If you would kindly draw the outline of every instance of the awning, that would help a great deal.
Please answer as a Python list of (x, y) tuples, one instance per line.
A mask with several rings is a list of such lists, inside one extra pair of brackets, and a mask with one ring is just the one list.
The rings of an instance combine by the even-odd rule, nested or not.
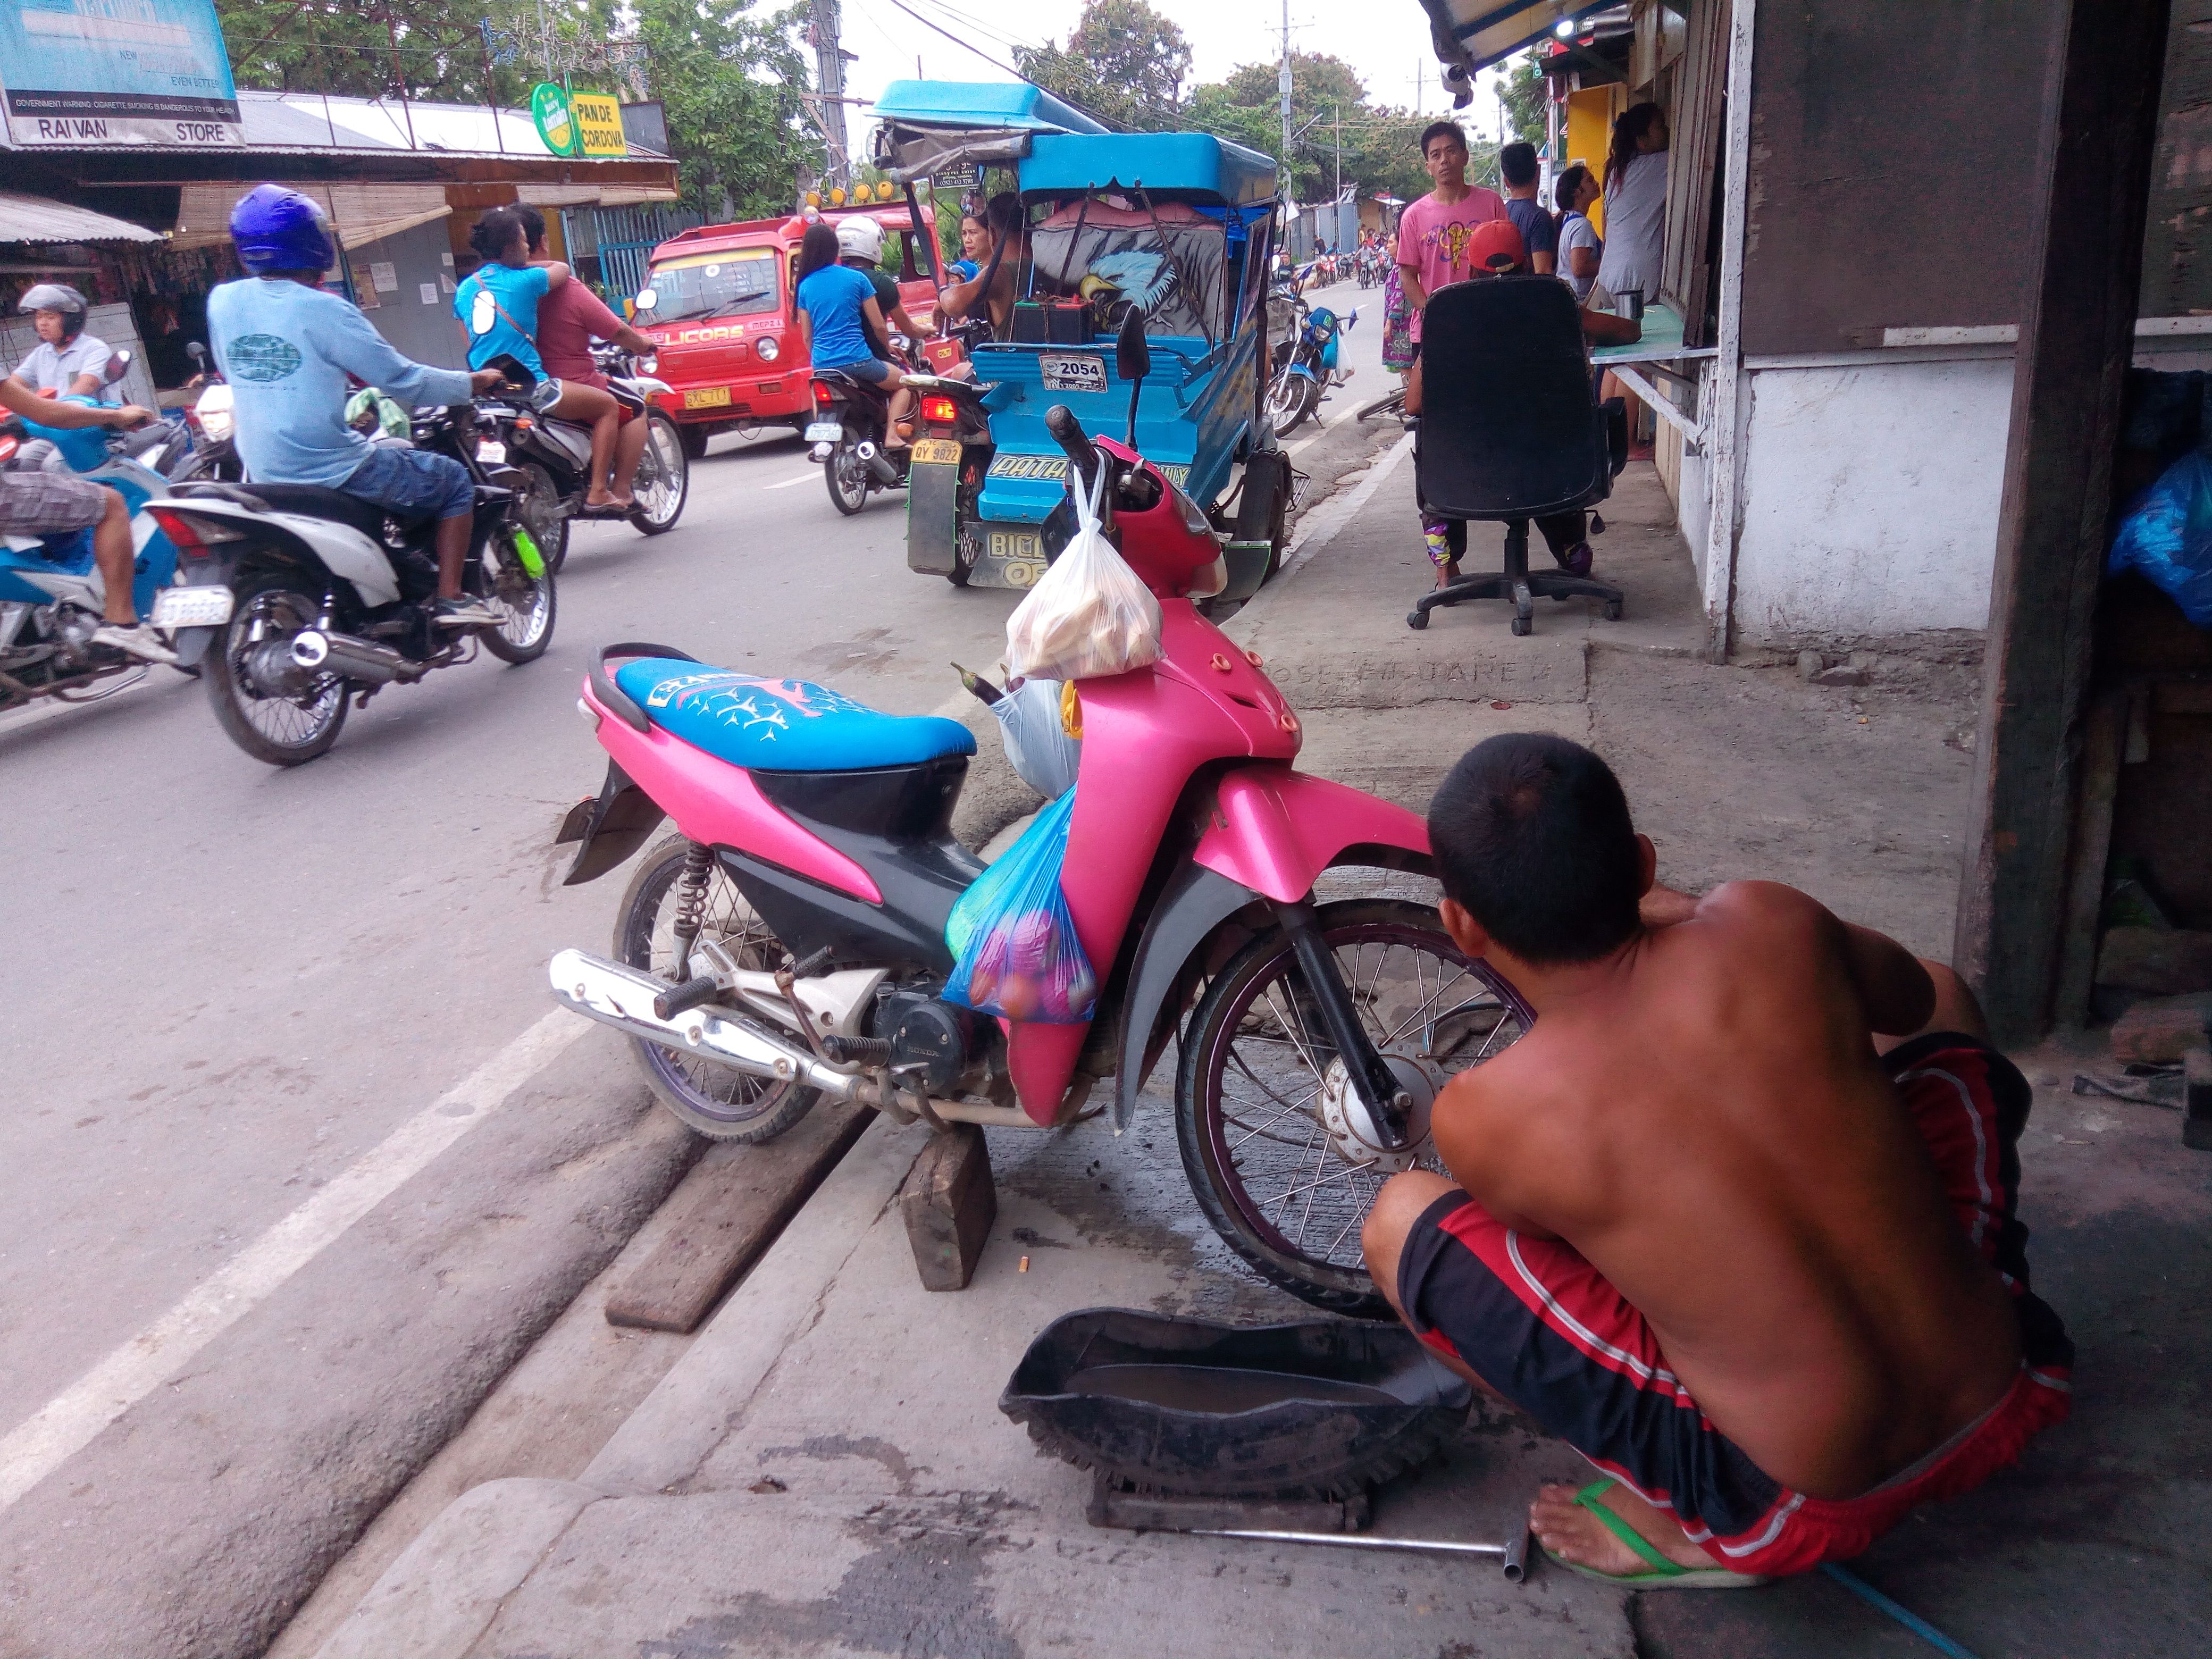
[[(443, 185), (331, 184), (296, 183), (288, 185), (323, 202), (338, 240), (348, 248), (358, 247), (447, 216), (451, 211)], [(181, 248), (200, 247), (228, 241), (228, 217), (236, 203), (250, 187), (235, 185), (186, 185), (181, 191), (178, 223), (171, 246)]]
[(1471, 93), (1472, 75), (1512, 55), (1553, 33), (1559, 21), (1613, 9), (1620, 0), (1421, 0), (1431, 21), (1433, 44), (1438, 58), (1452, 73), (1446, 77), (1454, 87), (1455, 102), (1464, 105)]
[(114, 242), (158, 243), (164, 240), (159, 234), (125, 221), (46, 198), (0, 191), (0, 243), (59, 244)]

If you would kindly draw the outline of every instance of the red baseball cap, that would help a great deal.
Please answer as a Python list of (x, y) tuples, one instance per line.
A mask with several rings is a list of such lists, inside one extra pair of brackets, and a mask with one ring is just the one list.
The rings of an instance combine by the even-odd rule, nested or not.
[(1526, 261), (1525, 244), (1518, 230), (1510, 219), (1501, 218), (1483, 222), (1474, 230), (1468, 243), (1468, 262), (1474, 271), (1488, 274), (1502, 274), (1520, 268)]

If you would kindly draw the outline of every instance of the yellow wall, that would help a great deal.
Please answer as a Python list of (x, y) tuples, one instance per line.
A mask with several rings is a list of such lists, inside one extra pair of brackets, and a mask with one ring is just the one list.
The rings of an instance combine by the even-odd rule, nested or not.
[[(1580, 161), (1601, 179), (1614, 117), (1626, 107), (1626, 88), (1617, 84), (1572, 92), (1567, 99), (1567, 122), (1563, 166)], [(1601, 236), (1605, 233), (1602, 200), (1592, 205), (1589, 216)]]

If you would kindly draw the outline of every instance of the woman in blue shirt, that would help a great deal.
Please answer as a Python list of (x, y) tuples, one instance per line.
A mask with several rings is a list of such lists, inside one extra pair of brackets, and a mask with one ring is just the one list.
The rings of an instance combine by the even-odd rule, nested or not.
[[(535, 376), (544, 377), (544, 368), (535, 341), (538, 302), (548, 293), (572, 280), (566, 264), (529, 264), (526, 228), (520, 216), (508, 208), (485, 212), (470, 233), (471, 245), (484, 263), (457, 286), (453, 309), (468, 334), (468, 358), (472, 368), (492, 367), (494, 358), (510, 356)], [(592, 428), (591, 473), (585, 509), (629, 512), (635, 498), (614, 493), (608, 485), (621, 418), (613, 395), (599, 387), (569, 380), (562, 382), (562, 398), (544, 413), (554, 418)]]

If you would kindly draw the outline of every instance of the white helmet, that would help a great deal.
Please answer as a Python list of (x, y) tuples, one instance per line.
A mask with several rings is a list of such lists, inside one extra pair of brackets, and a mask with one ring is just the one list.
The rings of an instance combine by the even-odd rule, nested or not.
[(838, 222), (837, 235), (841, 259), (860, 258), (871, 264), (878, 263), (881, 256), (883, 236), (881, 228), (872, 217), (862, 215), (844, 218)]

